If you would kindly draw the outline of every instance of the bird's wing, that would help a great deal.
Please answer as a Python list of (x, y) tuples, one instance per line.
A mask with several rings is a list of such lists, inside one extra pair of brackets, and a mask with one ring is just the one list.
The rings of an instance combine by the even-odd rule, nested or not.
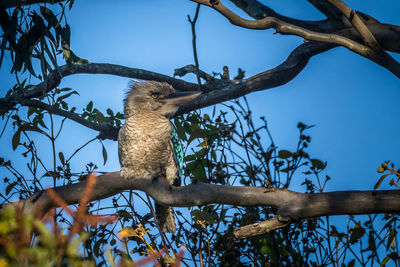
[(171, 144), (174, 156), (175, 162), (177, 169), (177, 181), (173, 181), (175, 186), (179, 186), (181, 182), (181, 178), (183, 175), (183, 164), (184, 152), (182, 142), (179, 137), (176, 130), (174, 125), (171, 123), (173, 125), (171, 135)]

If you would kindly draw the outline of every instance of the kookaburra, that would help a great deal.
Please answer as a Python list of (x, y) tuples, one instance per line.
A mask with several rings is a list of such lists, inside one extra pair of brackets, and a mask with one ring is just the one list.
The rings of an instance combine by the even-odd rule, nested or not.
[[(126, 97), (124, 101), (124, 111), (126, 120), (119, 132), (118, 140), (119, 158), (121, 166), (121, 175), (127, 179), (166, 179), (171, 186), (178, 177), (177, 171), (178, 171), (171, 138), (173, 127), (169, 119), (176, 111), (179, 106), (192, 100), (198, 96), (201, 92), (175, 92), (174, 88), (167, 83), (152, 81), (131, 83)], [(176, 232), (176, 227), (172, 207), (163, 206), (156, 203), (156, 208), (157, 218), (161, 230), (165, 232)]]

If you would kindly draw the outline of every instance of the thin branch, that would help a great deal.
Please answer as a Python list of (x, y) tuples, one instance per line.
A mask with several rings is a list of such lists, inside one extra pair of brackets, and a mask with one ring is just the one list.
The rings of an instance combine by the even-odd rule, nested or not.
[(177, 77), (182, 77), (186, 75), (187, 73), (191, 73), (198, 74), (199, 77), (203, 79), (207, 82), (211, 81), (215, 79), (214, 77), (199, 69), (194, 65), (192, 64), (190, 64), (183, 67), (174, 70), (174, 77), (179, 76)]
[(198, 90), (201, 90), (201, 83), (199, 71), (199, 63), (197, 54), (196, 37), (196, 33), (195, 28), (199, 13), (201, 5), (199, 3), (196, 8), (195, 16), (194, 16), (193, 20), (191, 19), (189, 15), (188, 16), (188, 21), (190, 22), (191, 26), (192, 35), (192, 39), (193, 53), (195, 65), (195, 73), (197, 78), (198, 86)]
[(47, 111), (52, 114), (54, 114), (70, 119), (86, 127), (94, 130), (100, 132), (99, 138), (104, 139), (110, 139), (115, 140), (118, 134), (119, 128), (118, 128), (106, 123), (95, 123), (83, 118), (79, 114), (72, 112), (64, 110), (58, 108), (45, 103), (38, 100), (22, 99), (20, 102), (21, 105), (26, 106), (34, 107), (46, 110)]

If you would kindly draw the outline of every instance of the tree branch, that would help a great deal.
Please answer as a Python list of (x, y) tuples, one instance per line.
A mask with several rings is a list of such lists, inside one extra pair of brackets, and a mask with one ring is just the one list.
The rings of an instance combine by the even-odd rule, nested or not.
[(366, 25), (364, 23), (355, 10), (353, 10), (346, 5), (345, 3), (340, 0), (327, 0), (327, 1), (340, 11), (349, 21), (360, 34), (365, 44), (374, 49), (380, 49), (380, 47), (377, 41)]
[(88, 74), (108, 74), (137, 79), (162, 81), (170, 83), (176, 90), (183, 90), (194, 91), (198, 88), (196, 84), (191, 83), (165, 75), (137, 68), (131, 68), (119, 65), (103, 63), (90, 63), (86, 64), (63, 65), (49, 74), (47, 80), (36, 85), (28, 89), (19, 91), (7, 97), (0, 98), (0, 115), (3, 115), (16, 105), (23, 99), (28, 99), (41, 96), (55, 88), (60, 84), (62, 78), (70, 75), (83, 73)]
[[(347, 30), (343, 31), (345, 29), (350, 26), (349, 23), (344, 24), (342, 18), (342, 13), (336, 8), (326, 1), (306, 0), (309, 2), (319, 10), (324, 13), (327, 17), (331, 19), (330, 26), (324, 26), (330, 24), (324, 21), (306, 21), (296, 20), (282, 16), (274, 11), (268, 12), (269, 8), (262, 4), (256, 0), (230, 0), (234, 3), (251, 17), (255, 19), (260, 19), (265, 17), (264, 15), (276, 17), (283, 21), (287, 22), (300, 27), (314, 31), (326, 33), (335, 33), (357, 41), (361, 37), (358, 33)], [(383, 49), (392, 52), (400, 53), (400, 46), (398, 45), (400, 42), (400, 26), (382, 23), (372, 17), (361, 12), (357, 11), (356, 14), (360, 17), (362, 21), (377, 40)]]
[[(310, 58), (315, 55), (331, 49), (335, 45), (321, 43), (307, 42), (295, 49), (283, 63), (276, 67), (248, 78), (248, 79), (228, 81), (224, 80), (216, 79), (206, 74), (204, 78), (208, 80), (207, 84), (203, 86), (204, 93), (195, 100), (180, 107), (174, 116), (183, 114), (193, 110), (212, 105), (237, 98), (253, 92), (273, 88), (285, 84), (293, 79), (297, 76), (307, 64)], [(56, 108), (36, 100), (29, 100), (29, 98), (39, 96), (52, 89), (45, 90), (45, 83), (41, 83), (27, 90), (20, 91), (14, 95), (8, 97), (0, 98), (0, 114), (3, 114), (18, 104), (26, 106), (38, 107), (46, 110), (52, 113), (68, 118), (85, 126), (101, 133), (99, 138), (116, 140), (118, 133), (118, 129), (108, 124), (97, 124), (86, 120), (74, 113), (62, 110)], [(65, 65), (59, 68), (62, 70), (61, 77), (77, 73), (100, 73), (112, 74), (127, 77), (133, 76), (137, 77), (162, 80), (173, 80), (179, 89), (191, 90), (196, 89), (197, 85), (156, 73), (152, 75), (140, 75), (133, 69), (121, 66), (111, 64), (91, 63), (89, 64), (79, 65), (79, 72), (75, 69), (74, 71), (67, 71)], [(48, 78), (47, 88), (55, 88), (60, 82), (61, 78), (57, 77), (53, 77), (53, 72)], [(180, 69), (179, 74), (185, 74), (189, 69), (185, 67)], [(148, 73), (152, 73), (141, 69), (140, 72)], [(102, 72), (94, 72), (98, 67)], [(126, 72), (119, 72), (115, 69), (121, 69)], [(184, 87), (187, 83), (188, 87)]]
[(109, 124), (105, 123), (98, 123), (92, 122), (88, 120), (73, 112), (68, 111), (60, 109), (42, 102), (37, 100), (23, 99), (20, 102), (21, 105), (26, 106), (34, 107), (46, 110), (50, 113), (58, 115), (72, 120), (80, 124), (96, 131), (100, 132), (99, 139), (111, 139), (116, 141), (117, 139), (119, 128)]
[[(98, 176), (96, 184), (93, 191), (91, 200), (97, 200), (109, 197), (124, 190), (140, 190), (145, 192), (162, 205), (183, 207), (194, 206), (201, 206), (215, 203), (239, 206), (271, 206), (279, 209), (278, 215), (287, 220), (298, 220), (306, 218), (330, 215), (387, 213), (400, 211), (400, 190), (364, 191), (341, 191), (322, 193), (305, 194), (283, 189), (275, 189), (271, 190), (263, 187), (233, 186), (216, 185), (205, 183), (198, 183), (180, 187), (174, 187), (168, 184), (166, 180), (160, 178), (155, 182), (150, 179), (126, 179), (120, 176), (119, 171)], [(19, 207), (26, 213), (41, 217), (50, 209), (57, 206), (46, 191), (41, 191), (26, 199), (10, 204)], [(68, 204), (74, 204), (79, 202), (86, 187), (86, 180), (73, 184), (54, 188), (57, 194)]]
[(314, 32), (292, 24), (284, 22), (274, 17), (267, 17), (257, 20), (248, 20), (239, 16), (226, 7), (218, 0), (208, 1), (210, 0), (191, 0), (191, 1), (211, 7), (227, 18), (233, 25), (251, 29), (267, 29), (274, 28), (277, 33), (294, 35), (302, 37), (308, 40), (334, 44), (343, 46), (354, 52), (371, 60), (387, 69), (395, 75), (400, 78), (400, 64), (392, 58), (387, 53), (375, 50), (365, 45), (363, 45), (353, 40), (337, 34), (327, 33), (322, 33)]
[[(188, 20), (191, 25), (192, 37), (192, 42), (193, 52), (195, 67), (195, 72), (198, 84), (198, 89), (201, 90), (201, 81), (199, 71), (199, 63), (197, 53), (196, 36), (196, 32), (195, 28), (199, 13), (201, 5), (199, 3), (196, 8), (196, 11), (193, 19), (193, 21), (189, 15), (188, 16)], [(175, 72), (176, 74), (176, 69)]]
[(285, 84), (295, 78), (303, 69), (307, 64), (311, 57), (335, 47), (335, 45), (322, 43), (308, 42), (297, 47), (289, 56), (285, 61), (278, 66), (274, 68), (248, 78), (248, 79), (229, 81), (233, 83), (221, 88), (216, 88), (208, 93), (204, 93), (191, 102), (180, 107), (175, 115), (186, 113), (192, 110), (212, 105), (240, 97), (253, 92), (273, 88)]
[(311, 4), (328, 18), (331, 22), (335, 24), (339, 22), (340, 20), (340, 25), (342, 24), (341, 19), (342, 14), (335, 8), (326, 1), (316, 0), (306, 0)]
[(300, 20), (285, 16), (278, 13), (269, 7), (263, 4), (256, 0), (229, 0), (233, 3), (239, 8), (243, 10), (246, 14), (255, 19), (262, 19), (266, 17), (274, 17), (280, 20), (312, 31), (323, 32), (332, 32), (341, 29), (336, 26), (338, 25), (333, 24), (331, 20), (311, 21)]
[(234, 236), (237, 238), (246, 238), (252, 236), (260, 235), (271, 231), (277, 229), (285, 227), (290, 224), (293, 220), (289, 217), (279, 216), (279, 215), (265, 221), (252, 224), (240, 227), (234, 229)]

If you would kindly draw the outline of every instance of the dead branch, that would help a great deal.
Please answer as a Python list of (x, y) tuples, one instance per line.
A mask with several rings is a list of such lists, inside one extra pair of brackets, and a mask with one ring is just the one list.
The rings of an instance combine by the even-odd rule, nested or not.
[(290, 224), (293, 220), (289, 217), (279, 216), (279, 215), (265, 221), (248, 225), (234, 229), (234, 236), (237, 238), (242, 238), (240, 239), (246, 238), (252, 236), (260, 235), (271, 231), (277, 229), (285, 227)]

